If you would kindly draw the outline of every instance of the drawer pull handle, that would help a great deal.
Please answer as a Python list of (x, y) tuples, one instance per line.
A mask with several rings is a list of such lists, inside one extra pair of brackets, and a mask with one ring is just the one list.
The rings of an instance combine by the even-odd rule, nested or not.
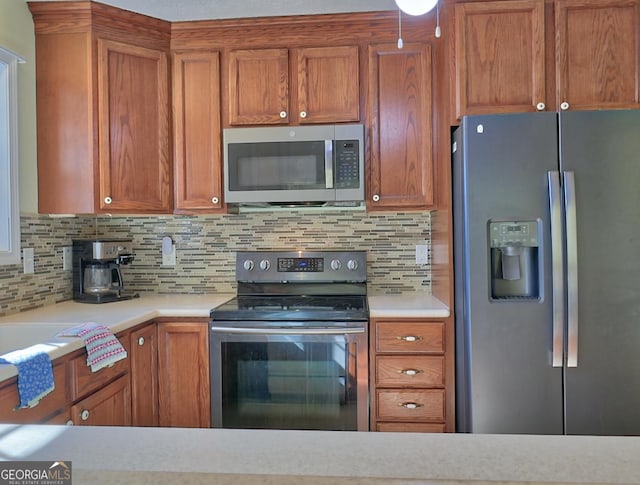
[(408, 376), (414, 376), (423, 372), (422, 370), (416, 369), (403, 369), (398, 371), (399, 373), (404, 374)]
[(83, 410), (82, 410), (80, 414), (80, 418), (84, 421), (88, 420), (90, 416), (90, 414), (89, 410), (85, 410), (87, 409)]
[(404, 403), (399, 403), (399, 406), (401, 406), (407, 409), (416, 409), (423, 406), (423, 404), (412, 402), (402, 402)]
[(140, 336), (137, 342), (139, 346), (143, 346), (145, 342), (145, 340), (143, 336)]
[(405, 336), (401, 336), (395, 337), (399, 340), (401, 340), (407, 342), (414, 342), (419, 341), (423, 339), (421, 336), (417, 336), (407, 335)]

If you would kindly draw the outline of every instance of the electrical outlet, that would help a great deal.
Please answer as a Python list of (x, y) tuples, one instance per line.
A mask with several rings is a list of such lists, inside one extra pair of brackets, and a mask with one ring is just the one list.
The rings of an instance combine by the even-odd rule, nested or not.
[(416, 260), (416, 265), (424, 265), (428, 264), (428, 245), (422, 245), (418, 244), (420, 245), (416, 245), (416, 254), (415, 252)]
[(34, 248), (23, 248), (23, 262), (24, 274), (32, 274), (35, 272), (34, 269), (35, 264), (34, 263)]
[(71, 271), (72, 269), (72, 248), (71, 246), (67, 246), (62, 248), (62, 252), (63, 268), (64, 271)]

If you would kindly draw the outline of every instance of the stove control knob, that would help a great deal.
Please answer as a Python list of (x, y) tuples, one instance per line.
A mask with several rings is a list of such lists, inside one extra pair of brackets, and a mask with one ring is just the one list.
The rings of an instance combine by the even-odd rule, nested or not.
[(355, 271), (358, 267), (358, 262), (355, 260), (349, 260), (347, 263), (347, 268), (351, 271)]
[(266, 260), (262, 260), (259, 265), (261, 270), (265, 271), (269, 270), (271, 265), (269, 261), (265, 259)]
[(252, 271), (254, 268), (254, 262), (251, 260), (245, 260), (243, 264), (244, 269), (248, 271)]
[(342, 264), (341, 263), (339, 260), (335, 259), (331, 261), (330, 265), (331, 269), (336, 271), (341, 269)]

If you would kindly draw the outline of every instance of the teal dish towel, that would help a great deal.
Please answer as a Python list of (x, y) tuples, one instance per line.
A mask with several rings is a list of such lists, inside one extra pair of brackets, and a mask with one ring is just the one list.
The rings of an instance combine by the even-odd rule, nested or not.
[(92, 322), (87, 323), (75, 326), (58, 333), (56, 337), (69, 337), (74, 336), (81, 337), (84, 341), (87, 353), (87, 365), (91, 367), (92, 372), (95, 372), (127, 357), (127, 352), (108, 327)]
[(28, 349), (22, 349), (0, 356), (0, 363), (9, 364), (16, 366), (18, 370), (17, 384), (20, 402), (18, 407), (23, 408), (33, 407), (37, 405), (41, 399), (53, 391), (55, 387), (51, 360), (48, 354), (42, 351), (31, 351)]

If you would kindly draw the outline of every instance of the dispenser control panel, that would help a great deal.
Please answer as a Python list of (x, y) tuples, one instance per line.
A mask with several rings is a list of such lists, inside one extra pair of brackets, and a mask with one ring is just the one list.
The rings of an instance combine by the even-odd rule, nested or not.
[(489, 222), (490, 247), (495, 248), (509, 246), (537, 247), (539, 245), (538, 238), (538, 225), (537, 221), (509, 221), (493, 222)]

